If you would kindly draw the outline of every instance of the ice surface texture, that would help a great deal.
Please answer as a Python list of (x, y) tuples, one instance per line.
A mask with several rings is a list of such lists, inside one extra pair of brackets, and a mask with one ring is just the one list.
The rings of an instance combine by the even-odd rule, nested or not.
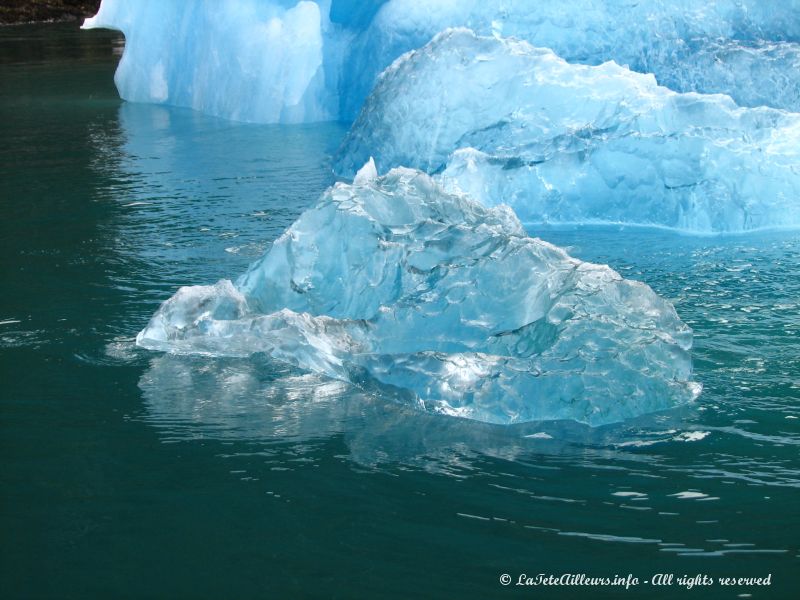
[(486, 208), (465, 196), (445, 193), (429, 176), (415, 170), (397, 169), (378, 179), (367, 165), (354, 185), (338, 184), (324, 194), (235, 284), (224, 280), (213, 286), (184, 287), (164, 303), (136, 340), (142, 347), (179, 353), (238, 356), (260, 352), (320, 374), (357, 384), (429, 410), (498, 424), (566, 418), (597, 426), (684, 403), (695, 397), (700, 387), (691, 381), (691, 332), (678, 318), (672, 306), (643, 284), (624, 280), (610, 268), (581, 262), (548, 243), (528, 237), (508, 207)]
[(123, 31), (126, 39), (125, 50), (115, 75), (115, 82), (122, 98), (130, 101), (160, 103), (191, 108), (210, 114), (236, 120), (269, 123), (331, 120), (336, 117), (338, 107), (325, 80), (324, 51), (333, 52), (334, 48), (324, 48), (323, 30), (327, 24), (316, 2), (304, 1), (294, 3), (266, 0), (242, 0), (235, 3), (210, 1), (182, 2), (155, 0), (104, 0), (97, 15), (84, 23), (84, 28), (104, 27)]
[(489, 206), (504, 202), (512, 207), (523, 222), (580, 223), (602, 222), (654, 225), (698, 232), (727, 232), (800, 225), (800, 114), (765, 108), (739, 108), (725, 95), (678, 94), (658, 85), (651, 75), (638, 74), (610, 62), (597, 66), (572, 65), (545, 49), (535, 48), (523, 41), (477, 36), (467, 29), (441, 32), (426, 46), (404, 56), (384, 72), (342, 146), (336, 170), (348, 177), (372, 155), (380, 173), (400, 164), (436, 173), (447, 189), (464, 191)]
[(571, 62), (598, 64), (612, 59), (637, 71), (654, 73), (659, 82), (679, 91), (725, 92), (742, 105), (768, 105), (800, 111), (800, 84), (796, 73), (800, 65), (800, 0), (666, 0), (647, 2), (628, 0), (557, 0), (532, 4), (530, 0), (377, 0), (366, 2), (354, 0), (238, 0), (234, 2), (165, 2), (161, 0), (103, 0), (99, 13), (83, 26), (118, 29), (126, 35), (126, 47), (115, 78), (121, 96), (129, 101), (162, 103), (188, 107), (221, 117), (252, 122), (305, 122), (354, 118), (381, 71), (403, 53), (423, 45), (447, 27), (468, 26), (480, 34), (513, 36), (550, 49)]
[(800, 111), (800, 84), (797, 74), (800, 63), (800, 0), (548, 0), (536, 2), (529, 0), (390, 0), (376, 15), (367, 31), (355, 40), (357, 47), (347, 65), (360, 76), (352, 85), (343, 114), (347, 118), (355, 114), (374, 84), (374, 76), (403, 53), (421, 47), (437, 33), (451, 27), (468, 27), (480, 35), (510, 37), (526, 40), (536, 47), (549, 48), (569, 62), (596, 65), (611, 60), (642, 73), (653, 73), (660, 84), (682, 92), (727, 93), (740, 105), (756, 106), (763, 105)]

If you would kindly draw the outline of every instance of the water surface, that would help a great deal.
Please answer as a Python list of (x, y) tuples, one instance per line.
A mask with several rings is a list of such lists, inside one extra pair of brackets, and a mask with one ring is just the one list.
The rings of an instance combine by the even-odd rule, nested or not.
[(728, 237), (691, 237), (656, 231), (581, 228), (532, 231), (583, 259), (607, 263), (627, 277), (644, 281), (672, 302), (695, 333), (694, 368), (705, 390), (694, 406), (596, 430), (570, 423), (500, 427), (421, 413), (258, 356), (245, 360), (166, 356), (136, 349), (131, 341), (159, 305), (180, 286), (236, 277), (331, 183), (330, 157), (345, 132), (345, 125), (253, 126), (218, 120), (185, 110), (121, 103), (111, 82), (122, 39), (105, 31), (78, 32), (73, 24), (0, 28), (0, 267), (3, 285), (0, 301), (0, 499), (0, 593), (4, 597), (492, 597), (512, 594), (551, 597), (682, 597), (690, 592), (641, 586), (628, 590), (503, 588), (499, 574), (573, 573), (650, 578), (654, 573), (772, 576), (771, 588), (706, 588), (702, 597), (790, 597), (797, 590), (800, 468), (800, 234), (789, 232)]

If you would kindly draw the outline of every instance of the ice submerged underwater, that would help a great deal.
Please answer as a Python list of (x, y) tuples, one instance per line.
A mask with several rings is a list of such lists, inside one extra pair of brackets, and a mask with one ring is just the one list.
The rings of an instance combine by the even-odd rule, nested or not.
[(626, 280), (608, 266), (586, 263), (527, 233), (520, 223), (625, 223), (712, 234), (800, 226), (800, 113), (800, 29), (795, 4), (735, 0), (638, 3), (582, 0), (575, 6), (552, 1), (534, 12), (527, 2), (302, 1), (297, 3), (248, 0), (231, 7), (104, 0), (100, 11), (85, 27), (113, 27), (126, 33), (126, 49), (115, 78), (123, 99), (185, 106), (235, 120), (284, 123), (356, 118), (334, 161), (334, 172), (350, 181), (333, 185), (237, 280), (182, 288), (161, 306), (135, 341), (143, 348), (171, 353), (225, 357), (261, 354), (424, 410), (497, 424), (567, 419), (595, 427), (686, 404), (697, 398), (702, 386), (692, 379), (692, 334), (671, 305), (643, 283)]

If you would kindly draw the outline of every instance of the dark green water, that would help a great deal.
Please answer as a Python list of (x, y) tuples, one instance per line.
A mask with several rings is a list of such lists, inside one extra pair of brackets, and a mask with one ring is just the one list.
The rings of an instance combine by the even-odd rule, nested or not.
[[(72, 24), (0, 28), (0, 271), (3, 277), (0, 298), (0, 595), (4, 598), (494, 597), (723, 598), (794, 598), (800, 585), (800, 452), (800, 233), (717, 238), (682, 237), (661, 232), (586, 230), (537, 232), (583, 258), (607, 263), (670, 298), (696, 333), (695, 366), (705, 390), (693, 407), (595, 431), (568, 423), (504, 428), (419, 413), (265, 360), (219, 360), (169, 357), (135, 349), (131, 341), (157, 307), (182, 284), (203, 284), (238, 275), (331, 182), (328, 159), (345, 130), (339, 125), (281, 127), (234, 124), (182, 110), (120, 103), (111, 79), (122, 41), (107, 32), (78, 32)], [(643, 583), (632, 589), (501, 586), (502, 573), (628, 575), (649, 581), (654, 574), (772, 577), (771, 587), (656, 587)]]

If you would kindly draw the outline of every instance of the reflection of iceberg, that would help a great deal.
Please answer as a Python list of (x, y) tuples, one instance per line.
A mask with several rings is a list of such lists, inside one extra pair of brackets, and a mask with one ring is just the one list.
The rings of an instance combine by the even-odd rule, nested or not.
[(246, 359), (220, 358), (212, 362), (194, 357), (165, 355), (151, 359), (150, 366), (138, 384), (144, 392), (153, 419), (161, 426), (169, 429), (172, 438), (190, 438), (196, 435), (248, 439), (277, 438), (306, 440), (328, 437), (340, 430), (351, 412), (358, 412), (358, 406), (364, 398), (345, 383), (312, 374), (305, 374), (290, 366), (259, 355)]
[(548, 50), (532, 48), (527, 42), (480, 37), (464, 29), (444, 31), (425, 47), (405, 56), (384, 73), (343, 144), (337, 170), (348, 176), (372, 154), (380, 171), (402, 164), (440, 173), (445, 187), (466, 192), (488, 205), (507, 202), (524, 222), (614, 222), (656, 225), (703, 232), (732, 231), (800, 225), (800, 115), (771, 109), (741, 109), (722, 95), (679, 94), (658, 86), (652, 76), (637, 74), (610, 62), (596, 67), (568, 64)]
[[(561, 462), (575, 457), (580, 463), (623, 454), (614, 447), (640, 447), (671, 439), (676, 433), (665, 436), (664, 429), (686, 417), (686, 411), (679, 411), (666, 422), (664, 414), (644, 417), (628, 424), (594, 429), (569, 421), (521, 424), (507, 427), (457, 419), (445, 419), (363, 393), (347, 384), (297, 370), (259, 355), (248, 358), (219, 358), (210, 362), (204, 358), (168, 355), (154, 357), (139, 382), (147, 410), (147, 421), (160, 429), (167, 440), (207, 439), (236, 440), (254, 442), (289, 442), (292, 453), (309, 452), (315, 443), (329, 443), (330, 438), (343, 437), (351, 459), (362, 466), (373, 466), (389, 462), (417, 466), (426, 470), (461, 475), (474, 471), (482, 455), (508, 460), (533, 460), (540, 467), (549, 454)], [(624, 451), (627, 461), (649, 462), (652, 458)], [(281, 450), (270, 446), (257, 448), (262, 456)]]
[(172, 104), (238, 120), (258, 122), (301, 122), (354, 118), (380, 72), (403, 53), (427, 43), (434, 34), (448, 27), (469, 26), (483, 35), (500, 34), (525, 39), (538, 46), (549, 47), (569, 61), (594, 64), (612, 59), (637, 71), (654, 73), (661, 83), (681, 91), (728, 92), (740, 103), (800, 109), (800, 93), (796, 76), (800, 30), (796, 16), (800, 8), (795, 1), (720, 0), (712, 4), (699, 0), (649, 2), (581, 0), (538, 3), (533, 11), (528, 0), (436, 0), (429, 2), (402, 0), (359, 2), (352, 0), (241, 0), (235, 3), (211, 2), (164, 2), (156, 0), (103, 0), (98, 16), (87, 20), (84, 27), (107, 27), (125, 32), (126, 48), (115, 78), (121, 97), (134, 101)]
[(566, 419), (597, 425), (675, 406), (694, 398), (699, 387), (689, 381), (691, 334), (672, 308), (643, 284), (626, 281), (609, 268), (580, 262), (547, 243), (527, 237), (511, 212), (502, 207), (487, 209), (463, 196), (446, 194), (427, 176), (415, 171), (398, 168), (379, 180), (332, 187), (314, 208), (307, 211), (235, 285), (225, 281), (213, 286), (183, 288), (163, 305), (136, 341), (145, 348), (233, 357), (261, 352), (305, 369), (387, 393), (431, 410), (495, 423)]
[[(241, 124), (214, 118), (187, 109), (125, 102), (119, 107), (120, 149), (99, 153), (103, 161), (114, 160), (114, 164), (98, 164), (97, 175), (107, 180), (113, 199), (121, 206), (121, 241), (113, 250), (124, 255), (125, 282), (153, 281), (153, 289), (165, 289), (180, 281), (215, 280), (232, 270), (242, 270), (263, 252), (266, 244), (279, 236), (333, 182), (329, 158), (345, 130), (337, 123), (292, 126)], [(168, 237), (165, 233), (165, 225), (170, 225)], [(145, 309), (151, 315), (152, 303)]]
[(89, 142), (93, 148), (90, 165), (97, 187), (95, 200), (113, 211), (114, 218), (103, 223), (102, 231), (108, 242), (103, 253), (112, 265), (107, 272), (113, 290), (125, 290), (125, 318), (109, 318), (108, 327), (123, 339), (132, 336), (132, 322), (139, 329), (158, 305), (180, 285), (200, 281), (214, 281), (233, 272), (240, 273), (297, 219), (333, 182), (329, 157), (340, 142), (346, 128), (337, 123), (298, 125), (259, 125), (230, 122), (183, 108), (122, 102), (102, 119), (96, 119), (89, 128)]

